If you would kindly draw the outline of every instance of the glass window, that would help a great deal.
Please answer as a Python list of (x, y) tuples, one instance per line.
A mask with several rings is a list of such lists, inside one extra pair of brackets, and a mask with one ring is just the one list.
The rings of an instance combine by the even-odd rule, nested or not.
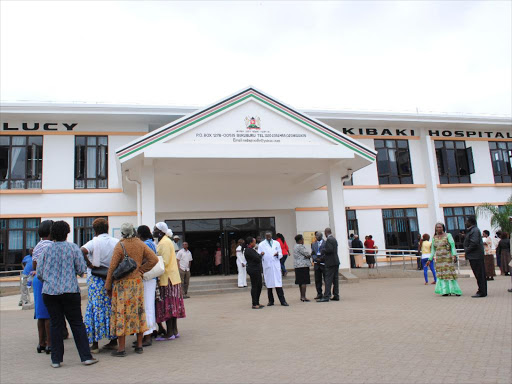
[(80, 247), (82, 246), (94, 237), (94, 231), (92, 225), (95, 219), (99, 218), (103, 218), (108, 220), (108, 217), (74, 217), (74, 229), (73, 227), (74, 234), (74, 242)]
[(185, 232), (210, 231), (220, 231), (220, 219), (200, 219), (198, 220), (185, 220)]
[(75, 189), (104, 189), (108, 188), (108, 136), (75, 136)]
[(38, 229), (40, 222), (40, 218), (28, 218), (24, 219), (0, 219), (0, 270), (17, 270), (22, 269), (21, 262), (24, 256), (26, 256), (31, 248), (35, 247), (39, 240)]
[(489, 142), (490, 153), (493, 170), (494, 179), (495, 183), (512, 183), (512, 142)]
[(43, 141), (42, 136), (2, 136), (0, 143), (0, 189), (40, 189), (42, 186), (41, 182), (42, 178), (42, 161)]
[(347, 234), (350, 235), (351, 233), (355, 234), (359, 234), (358, 227), (358, 223), (357, 219), (356, 212), (355, 210), (346, 210), (347, 230)]
[(386, 245), (386, 249), (402, 249), (407, 250), (412, 249), (415, 240), (419, 233), (419, 228), (417, 218), (417, 210), (414, 208), (409, 208), (405, 209), (388, 209), (382, 210)]
[(457, 250), (462, 248), (463, 239), (465, 228), (465, 222), (468, 216), (475, 216), (475, 211), (474, 207), (445, 207), (443, 210), (445, 218), (445, 223), (447, 232), (452, 234), (456, 244)]
[(223, 219), (223, 229), (230, 231), (236, 231), (255, 230), (258, 226), (256, 218), (241, 218), (237, 219)]
[(439, 179), (441, 184), (471, 183), (470, 174), (474, 173), (474, 168), (472, 151), (471, 147), (466, 148), (465, 141), (436, 140), (435, 143), (437, 164), (438, 166)]
[(377, 151), (377, 165), (379, 180), (379, 184), (412, 184), (413, 182), (408, 144), (408, 140), (375, 140), (375, 148)]

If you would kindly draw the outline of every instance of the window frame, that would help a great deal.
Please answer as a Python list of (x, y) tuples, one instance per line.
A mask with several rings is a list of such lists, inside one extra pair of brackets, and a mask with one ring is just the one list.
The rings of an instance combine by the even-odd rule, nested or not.
[[(73, 217), (73, 242), (81, 247), (89, 241), (94, 237), (94, 231), (92, 225), (93, 221), (99, 218), (103, 218), (108, 221), (108, 216), (89, 216), (85, 217), (81, 216), (79, 217)], [(80, 234), (76, 232), (80, 230), (89, 232), (87, 233), (83, 233), (80, 240), (79, 238)], [(82, 219), (84, 220), (84, 225), (77, 224), (77, 220)], [(90, 220), (90, 225), (87, 225), (87, 220)], [(82, 238), (86, 240), (82, 244), (81, 242)]]
[[(354, 232), (354, 234), (359, 235), (358, 221), (357, 216), (357, 211), (352, 209), (346, 209), (345, 211), (346, 215), (347, 235), (350, 236), (350, 228), (352, 225)], [(349, 214), (348, 216), (349, 211), (354, 213), (354, 219), (349, 219)]]
[[(90, 135), (75, 135), (74, 178), (74, 189), (108, 189), (109, 161), (109, 139), (108, 135), (100, 135), (96, 136)], [(96, 164), (95, 177), (87, 177), (88, 170), (87, 165), (88, 148), (95, 148)], [(105, 178), (100, 177), (100, 161), (101, 147), (105, 147)], [(83, 175), (79, 176), (81, 169), (80, 163), (81, 158), (79, 150), (83, 146)], [(100, 138), (106, 138), (106, 145), (99, 144)], [(88, 138), (95, 138), (95, 144), (88, 144)], [(89, 181), (95, 181), (95, 187), (89, 187), (88, 185)], [(86, 144), (77, 144), (80, 139), (84, 140)], [(105, 181), (105, 186), (100, 186), (100, 181)], [(76, 185), (80, 182), (83, 182), (83, 187)]]
[[(462, 230), (466, 230), (464, 224), (467, 218), (471, 216), (476, 216), (476, 210), (474, 206), (463, 206), (461, 207), (457, 206), (452, 207), (443, 207), (444, 222), (446, 230), (446, 232), (451, 234), (455, 241), (456, 237), (459, 235)], [(449, 229), (448, 218), (456, 218), (454, 223), (457, 223), (457, 227), (461, 227), (460, 226), (459, 218), (462, 218), (462, 228), (459, 228), (452, 230)], [(454, 213), (454, 210), (459, 208), (463, 210), (463, 215), (457, 214), (451, 214), (447, 213), (450, 208)], [(466, 209), (472, 209), (472, 213), (466, 213)]]
[[(22, 259), (28, 254), (29, 249), (34, 247), (40, 240), (38, 232), (39, 226), (41, 222), (41, 217), (33, 217), (31, 218), (8, 218), (0, 219), (1, 221), (5, 221), (5, 228), (3, 228), (3, 224), (0, 224), (0, 234), (4, 239), (3, 243), (4, 249), (0, 249), (0, 270), (4, 271), (17, 270), (22, 270), (21, 263)], [(22, 236), (23, 248), (19, 249), (21, 253), (21, 258), (18, 262), (8, 263), (9, 253), (9, 231), (21, 231), (23, 232)], [(27, 242), (28, 238), (26, 234), (30, 232), (35, 233), (35, 244), (32, 246), (27, 246)], [(19, 228), (10, 228), (11, 220), (23, 220), (23, 227)], [(27, 224), (29, 220), (37, 220), (37, 225), (34, 227), (28, 227)], [(16, 254), (12, 257), (16, 258)]]
[[(393, 208), (389, 209), (382, 209), (381, 212), (383, 223), (383, 229), (386, 249), (411, 250), (413, 247), (415, 240), (420, 233), (419, 228), (419, 220), (418, 215), (417, 208)], [(397, 220), (406, 220), (406, 227), (407, 245), (391, 245), (388, 239), (388, 235), (395, 235), (396, 239), (400, 238), (399, 234), (402, 232), (396, 230), (397, 228)], [(392, 225), (393, 231), (388, 233), (386, 223), (387, 220), (392, 220)], [(417, 231), (411, 231), (411, 220), (415, 220)], [(385, 211), (392, 211), (392, 217), (385, 217), (384, 214)], [(400, 210), (403, 212), (403, 216), (396, 216), (394, 211), (397, 211)], [(414, 215), (408, 215), (408, 210), (414, 210)]]
[[(467, 147), (465, 140), (434, 140), (434, 146), (438, 171), (439, 181), (440, 184), (452, 184), (471, 183), (471, 174), (475, 173), (472, 147)], [(467, 174), (463, 174), (461, 171), (463, 166), (465, 166)], [(448, 152), (453, 150), (453, 155)], [(450, 169), (455, 167), (455, 172)], [(461, 162), (465, 162), (465, 164), (461, 164)]]
[[(0, 190), (17, 190), (42, 189), (43, 171), (43, 161), (44, 139), (44, 135), (2, 135), (1, 138), (7, 138), (10, 142), (6, 145), (0, 145), (0, 147), (7, 147), (7, 166), (5, 179), (0, 180)], [(13, 178), (11, 170), (12, 164), (12, 158), (13, 148), (25, 148), (25, 163), (24, 178)], [(36, 170), (37, 176), (34, 178), (28, 176), (33, 171), (29, 157), (32, 153), (33, 146), (36, 146), (36, 151), (38, 156), (36, 159)], [(13, 139), (21, 137), (25, 139), (25, 144), (13, 145)], [(23, 182), (23, 188), (12, 188), (12, 182)], [(42, 144), (29, 144), (31, 139), (40, 139)], [(39, 182), (33, 187), (29, 187), (29, 182)], [(7, 187), (6, 188), (2, 188), (3, 183), (6, 183)]]
[[(495, 183), (512, 183), (512, 142), (500, 141), (489, 141), (489, 152), (491, 160), (492, 167), (494, 180)], [(496, 161), (494, 160), (493, 153), (497, 153), (501, 156), (501, 160), (498, 160), (501, 164), (502, 171), (497, 170), (495, 165)], [(506, 148), (499, 148), (500, 144), (504, 144)], [(504, 161), (506, 157), (509, 161)], [(496, 148), (491, 148), (494, 146)]]
[[(377, 174), (379, 182), (379, 185), (414, 184), (412, 167), (409, 144), (409, 140), (405, 139), (374, 139), (374, 145), (375, 149), (378, 153), (377, 158)], [(406, 162), (409, 168), (409, 173), (402, 173), (399, 160), (401, 154), (405, 154), (407, 158)], [(387, 159), (385, 160), (379, 160), (379, 150), (385, 150)], [(384, 161), (387, 162), (388, 171), (386, 172), (379, 167), (379, 163)], [(396, 171), (396, 175), (393, 174), (392, 169), (392, 164), (395, 163)], [(393, 152), (394, 162), (390, 160), (390, 152)], [(398, 145), (405, 143), (405, 147)]]

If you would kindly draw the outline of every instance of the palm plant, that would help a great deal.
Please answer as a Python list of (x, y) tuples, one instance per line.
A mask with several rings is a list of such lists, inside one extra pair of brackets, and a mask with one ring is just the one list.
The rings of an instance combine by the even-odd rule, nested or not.
[(487, 203), (485, 203), (478, 207), (477, 208), (476, 212), (478, 216), (486, 217), (490, 218), (492, 228), (496, 230), (500, 229), (509, 233), (510, 234), (512, 230), (512, 224), (509, 219), (512, 215), (512, 194), (508, 199), (504, 206), (497, 207), (497, 206)]

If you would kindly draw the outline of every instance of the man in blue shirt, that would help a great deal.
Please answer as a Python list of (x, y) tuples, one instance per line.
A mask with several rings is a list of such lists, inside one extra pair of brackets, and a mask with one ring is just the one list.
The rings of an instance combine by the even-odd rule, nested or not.
[(30, 247), (29, 254), (24, 257), (22, 261), (22, 267), (24, 268), (21, 274), (20, 279), (20, 285), (21, 295), (19, 303), (19, 306), (25, 305), (30, 303), (31, 301), (28, 287), (32, 285), (31, 284), (33, 277), (32, 270), (33, 272), (32, 263), (32, 256), (33, 248)]

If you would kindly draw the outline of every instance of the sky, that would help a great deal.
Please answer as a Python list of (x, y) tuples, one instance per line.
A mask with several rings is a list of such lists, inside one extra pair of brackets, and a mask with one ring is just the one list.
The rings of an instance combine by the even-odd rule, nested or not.
[(5, 101), (36, 101), (145, 104), (180, 106), (206, 106), (251, 85), (298, 109), (512, 115), (512, 6), (510, 1), (430, 1), (292, 2), (232, 1), (228, 2), (128, 1), (10, 1), (0, 0), (0, 100)]

